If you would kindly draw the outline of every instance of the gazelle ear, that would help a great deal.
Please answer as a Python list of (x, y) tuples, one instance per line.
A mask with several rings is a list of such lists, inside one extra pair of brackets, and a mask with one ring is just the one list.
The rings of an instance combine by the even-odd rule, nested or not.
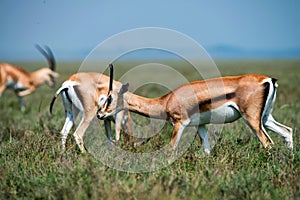
[(127, 84), (123, 84), (121, 88), (119, 93), (122, 94), (128, 91), (129, 83), (125, 83)]

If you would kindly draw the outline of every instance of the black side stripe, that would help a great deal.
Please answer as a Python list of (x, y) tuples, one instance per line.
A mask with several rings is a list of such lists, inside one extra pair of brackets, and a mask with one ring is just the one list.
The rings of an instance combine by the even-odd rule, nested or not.
[[(230, 93), (223, 95), (221, 95), (217, 97), (211, 98), (213, 99), (208, 99), (204, 101), (199, 104), (199, 107), (209, 104), (212, 104), (210, 103), (221, 101), (226, 99), (227, 100), (233, 99), (236, 95), (236, 93), (232, 92), (234, 93)], [(225, 99), (224, 97), (225, 95)]]
[(230, 93), (228, 93), (224, 95), (222, 95), (209, 99), (203, 101), (198, 104), (197, 106), (193, 107), (193, 109), (189, 111), (190, 116), (191, 115), (199, 111), (200, 110), (204, 110), (202, 109), (206, 110), (204, 109), (209, 105), (213, 103), (215, 103), (219, 101), (228, 100), (230, 100), (236, 97), (236, 93), (234, 92)]

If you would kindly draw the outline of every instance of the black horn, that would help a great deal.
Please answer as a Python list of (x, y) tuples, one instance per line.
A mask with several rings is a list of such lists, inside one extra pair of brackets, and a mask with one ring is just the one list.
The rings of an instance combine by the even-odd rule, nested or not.
[(49, 68), (53, 71), (55, 71), (56, 67), (56, 63), (53, 53), (49, 47), (45, 45), (45, 46), (44, 50), (40, 45), (35, 45), (35, 46), (38, 50), (47, 60), (49, 64)]
[(110, 72), (110, 77), (109, 88), (109, 92), (112, 91), (113, 87), (113, 65), (111, 64), (109, 64)]

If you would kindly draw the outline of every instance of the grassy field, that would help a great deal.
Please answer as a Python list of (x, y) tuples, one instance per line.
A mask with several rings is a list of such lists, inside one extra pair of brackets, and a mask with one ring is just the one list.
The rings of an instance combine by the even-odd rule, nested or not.
[[(0, 199), (130, 199), (254, 199), (300, 199), (300, 142), (299, 135), (300, 115), (299, 90), (300, 76), (300, 60), (284, 61), (277, 60), (273, 61), (220, 61), (216, 63), (222, 75), (233, 75), (249, 73), (261, 73), (279, 79), (279, 87), (273, 115), (280, 122), (294, 128), (294, 157), (285, 149), (284, 140), (274, 133), (269, 133), (276, 144), (271, 150), (264, 150), (259, 142), (249, 129), (241, 120), (225, 126), (210, 156), (201, 157), (201, 145), (198, 137), (181, 157), (169, 166), (152, 172), (140, 173), (133, 173), (121, 171), (108, 167), (90, 154), (80, 154), (73, 138), (69, 137), (67, 143), (67, 151), (62, 156), (59, 151), (60, 139), (59, 132), (64, 122), (64, 112), (60, 97), (56, 103), (53, 116), (49, 115), (48, 108), (55, 91), (45, 86), (40, 87), (35, 93), (25, 98), (27, 108), (24, 113), (19, 111), (17, 99), (12, 91), (6, 91), (0, 99)], [(154, 136), (146, 145), (137, 149), (129, 148), (130, 151), (150, 151), (169, 143), (171, 131), (170, 126), (166, 125), (159, 135)], [(80, 63), (58, 63), (58, 71), (61, 75), (58, 82), (58, 87), (63, 80), (78, 70)], [(167, 61), (163, 63), (173, 67), (190, 80), (195, 80), (199, 77), (184, 63)], [(95, 120), (85, 136), (85, 141), (90, 142), (97, 133), (105, 140), (104, 128), (101, 121)], [(123, 62), (116, 64), (116, 78), (140, 62)], [(161, 91), (154, 87), (139, 88), (139, 93), (143, 95), (156, 96), (161, 95)], [(16, 63), (29, 70), (37, 69), (40, 63)], [(134, 115), (135, 123), (144, 123), (145, 118)], [(99, 126), (96, 133), (93, 129)]]

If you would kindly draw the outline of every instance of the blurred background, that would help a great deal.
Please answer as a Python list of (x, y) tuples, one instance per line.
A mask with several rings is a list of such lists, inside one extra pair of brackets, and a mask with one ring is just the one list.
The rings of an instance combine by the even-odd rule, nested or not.
[[(256, 0), (252, 1), (240, 1), (236, 0), (220, 1), (215, 0), (209, 1), (194, 0), (188, 1), (171, 0), (162, 1), (158, 0), (146, 1), (133, 0), (129, 1), (102, 0), (76, 1), (66, 0), (62, 1), (56, 0), (30, 0), (26, 1), (8, 0), (1, 0), (0, 5), (0, 22), (1, 28), (0, 47), (0, 62), (31, 60), (40, 60), (44, 59), (34, 47), (36, 43), (49, 45), (53, 50), (58, 60), (67, 61), (73, 60), (82, 61), (95, 46), (114, 35), (130, 29), (146, 27), (159, 27), (172, 29), (187, 35), (203, 46), (214, 59), (292, 59), (300, 57), (300, 11), (300, 1), (295, 0), (283, 1), (273, 1), (269, 0), (263, 1)], [(143, 57), (143, 54), (138, 54), (137, 57)]]

